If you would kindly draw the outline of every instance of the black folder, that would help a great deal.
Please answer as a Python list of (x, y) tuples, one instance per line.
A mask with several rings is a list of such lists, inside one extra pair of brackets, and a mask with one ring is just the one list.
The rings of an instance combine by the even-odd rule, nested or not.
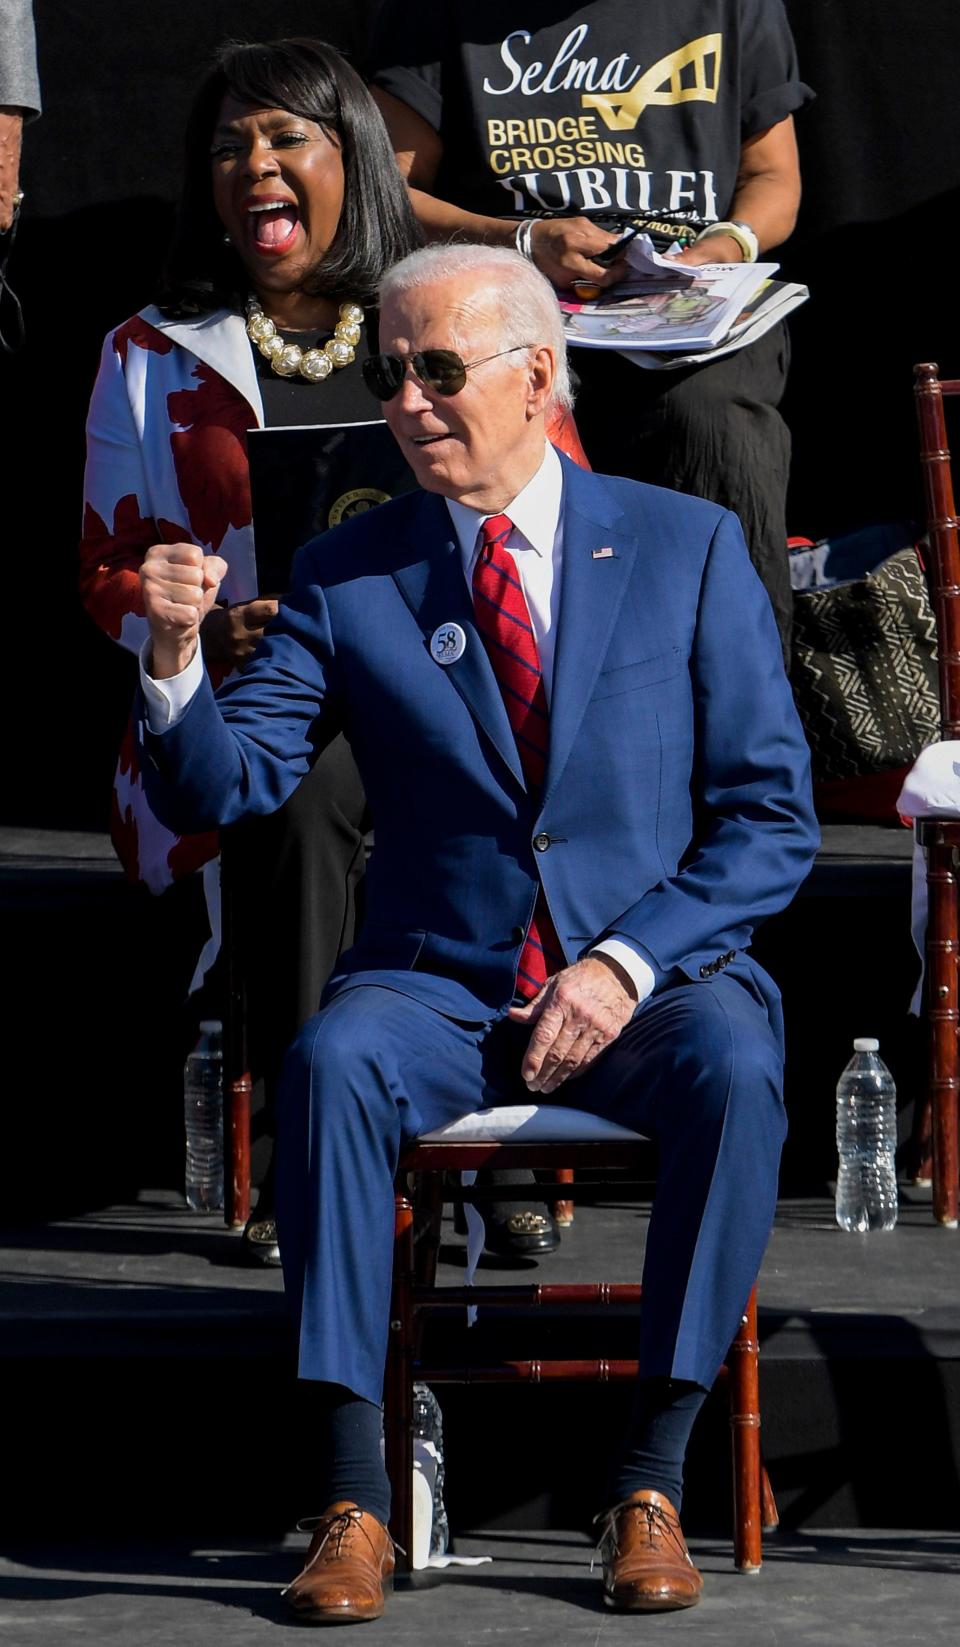
[(293, 555), (303, 543), (354, 515), (416, 488), (416, 482), (385, 423), (378, 422), (256, 429), (247, 435), (259, 594), (280, 595), (288, 588)]

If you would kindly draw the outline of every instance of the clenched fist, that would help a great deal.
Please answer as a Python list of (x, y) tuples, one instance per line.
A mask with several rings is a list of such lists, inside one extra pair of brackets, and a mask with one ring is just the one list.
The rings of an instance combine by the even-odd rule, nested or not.
[(200, 624), (215, 604), (220, 585), (228, 565), (220, 556), (207, 556), (199, 546), (187, 543), (156, 544), (148, 550), (140, 570), (145, 613), (150, 626), (152, 646), (152, 672), (155, 679), (164, 679), (179, 674), (191, 660), (196, 649)]

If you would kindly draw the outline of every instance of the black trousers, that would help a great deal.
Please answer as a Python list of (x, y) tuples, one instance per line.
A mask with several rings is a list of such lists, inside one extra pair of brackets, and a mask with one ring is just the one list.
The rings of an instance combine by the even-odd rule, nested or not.
[(789, 360), (789, 337), (782, 323), (751, 346), (710, 363), (671, 371), (649, 371), (631, 364), (614, 351), (577, 348), (571, 356), (581, 386), (576, 401), (577, 426), (590, 462), (597, 469), (707, 498), (738, 514), (753, 563), (770, 596), (787, 662), (789, 655), (792, 614), (785, 511), (790, 459), (790, 434), (778, 410), (784, 390)]

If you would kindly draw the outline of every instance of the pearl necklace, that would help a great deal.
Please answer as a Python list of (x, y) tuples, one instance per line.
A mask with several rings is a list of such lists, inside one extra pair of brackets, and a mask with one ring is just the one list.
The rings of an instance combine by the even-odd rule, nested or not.
[(251, 295), (245, 305), (247, 334), (278, 375), (289, 378), (299, 374), (310, 382), (321, 382), (335, 369), (348, 366), (355, 360), (355, 347), (360, 341), (364, 311), (357, 303), (345, 302), (339, 308), (339, 318), (332, 337), (320, 348), (301, 349), (299, 345), (285, 342), (273, 321), (267, 317), (258, 301)]

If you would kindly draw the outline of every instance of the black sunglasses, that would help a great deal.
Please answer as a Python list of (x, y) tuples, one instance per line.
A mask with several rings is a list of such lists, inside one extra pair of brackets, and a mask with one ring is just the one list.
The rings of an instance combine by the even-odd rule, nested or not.
[(384, 352), (370, 357), (362, 363), (362, 375), (367, 388), (381, 401), (392, 399), (402, 387), (408, 364), (417, 379), (430, 389), (444, 396), (453, 396), (464, 388), (468, 370), (533, 345), (517, 345), (492, 355), (467, 363), (455, 351), (444, 349), (428, 349), (416, 352), (404, 358)]

